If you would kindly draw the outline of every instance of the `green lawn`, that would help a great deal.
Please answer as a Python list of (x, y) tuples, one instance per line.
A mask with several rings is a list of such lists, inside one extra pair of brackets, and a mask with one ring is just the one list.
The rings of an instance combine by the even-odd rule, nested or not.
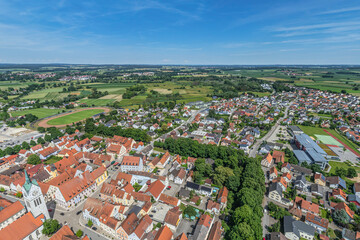
[(355, 169), (356, 171), (360, 173), (360, 167), (356, 167), (352, 166), (349, 164), (345, 162), (331, 161), (329, 161), (329, 165), (331, 166), (331, 169), (329, 173), (331, 174), (335, 174), (336, 167), (337, 168), (343, 168), (347, 170), (347, 169), (351, 167)]
[(18, 111), (11, 112), (11, 114), (13, 117), (22, 116), (26, 114), (32, 114), (38, 117), (39, 119), (54, 115), (62, 112), (62, 110), (60, 109), (50, 109), (42, 108), (38, 108), (36, 109), (29, 109)]
[(300, 127), (303, 132), (304, 130), (304, 133), (315, 138), (315, 134), (320, 135), (327, 135), (327, 134), (323, 129), (319, 127), (315, 127), (307, 126), (298, 125), (298, 127)]
[(52, 156), (43, 162), (46, 164), (52, 164), (57, 162), (61, 160), (63, 158), (61, 157), (56, 156)]
[(92, 116), (99, 113), (103, 112), (103, 110), (101, 109), (92, 109), (88, 110), (82, 110), (84, 111), (74, 113), (64, 116), (48, 121), (48, 124), (51, 125), (55, 125), (72, 124), (73, 122), (77, 122), (83, 120)]

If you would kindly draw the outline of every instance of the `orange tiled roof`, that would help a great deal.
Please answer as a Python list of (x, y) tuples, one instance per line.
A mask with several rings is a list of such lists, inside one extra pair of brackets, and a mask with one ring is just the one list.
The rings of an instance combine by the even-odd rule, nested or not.
[(43, 214), (42, 214), (36, 218), (35, 219), (31, 212), (28, 212), (28, 213), (24, 215), (6, 227), (1, 230), (0, 231), (0, 235), (2, 240), (21, 240), (23, 239), (43, 225), (43, 223), (41, 219), (45, 218)]
[(61, 228), (53, 235), (51, 237), (49, 240), (63, 240), (67, 238), (65, 237), (71, 237), (75, 236), (73, 232), (71, 230), (67, 225), (63, 225), (65, 226), (61, 226), (63, 227)]
[(0, 212), (0, 223), (2, 223), (4, 222), (24, 209), (24, 206), (18, 201), (17, 201), (13, 203), (2, 198), (0, 198), (0, 207), (4, 207), (3, 208)]
[(173, 236), (173, 234), (170, 229), (166, 226), (164, 226), (160, 228), (157, 233), (154, 239), (155, 240), (171, 240)]
[(152, 196), (154, 196), (156, 198), (160, 197), (159, 196), (162, 192), (165, 187), (165, 186), (160, 180), (156, 180), (156, 181), (150, 184), (147, 190), (147, 192), (150, 192)]
[(178, 206), (179, 202), (179, 199), (175, 197), (167, 195), (163, 193), (160, 196), (159, 200), (167, 204), (175, 206)]

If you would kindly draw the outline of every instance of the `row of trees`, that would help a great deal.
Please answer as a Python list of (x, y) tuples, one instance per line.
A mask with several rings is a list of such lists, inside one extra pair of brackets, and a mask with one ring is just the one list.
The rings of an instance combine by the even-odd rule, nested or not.
[[(223, 226), (226, 231), (225, 238), (227, 239), (250, 240), (261, 239), (262, 235), (262, 230), (261, 219), (263, 215), (263, 209), (261, 205), (265, 191), (265, 184), (264, 175), (259, 160), (247, 157), (242, 151), (223, 146), (205, 145), (199, 143), (191, 139), (180, 138), (176, 140), (169, 138), (162, 142), (155, 142), (153, 146), (163, 148), (173, 153), (188, 157), (188, 156), (198, 158), (195, 163), (194, 177), (194, 181), (201, 183), (204, 178), (211, 178), (214, 183), (220, 187), (225, 186), (229, 189), (228, 202), (225, 212), (231, 216), (227, 223), (223, 222)], [(206, 158), (215, 159), (213, 164), (207, 163)]]

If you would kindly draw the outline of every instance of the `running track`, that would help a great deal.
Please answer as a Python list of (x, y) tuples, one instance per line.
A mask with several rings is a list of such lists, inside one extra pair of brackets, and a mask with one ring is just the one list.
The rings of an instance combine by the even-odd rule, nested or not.
[(340, 143), (347, 149), (354, 153), (356, 156), (360, 157), (360, 154), (358, 153), (347, 145), (337, 138), (335, 136), (325, 129), (322, 130), (324, 131), (329, 135), (339, 142)]

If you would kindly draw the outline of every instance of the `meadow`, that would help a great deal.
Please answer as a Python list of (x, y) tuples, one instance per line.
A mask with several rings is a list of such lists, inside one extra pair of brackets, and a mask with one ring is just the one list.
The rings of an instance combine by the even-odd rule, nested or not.
[(78, 112), (77, 112), (64, 116), (53, 119), (52, 119), (46, 123), (48, 124), (51, 125), (58, 125), (71, 124), (75, 122), (77, 122), (90, 117), (96, 114), (104, 112), (104, 110), (100, 109), (88, 109), (90, 110), (85, 110)]
[(38, 108), (36, 109), (28, 109), (24, 110), (16, 111), (11, 112), (11, 116), (15, 117), (20, 116), (22, 116), (26, 114), (32, 114), (38, 117), (39, 119), (51, 116), (62, 112), (62, 110), (60, 109), (52, 109), (42, 108)]

